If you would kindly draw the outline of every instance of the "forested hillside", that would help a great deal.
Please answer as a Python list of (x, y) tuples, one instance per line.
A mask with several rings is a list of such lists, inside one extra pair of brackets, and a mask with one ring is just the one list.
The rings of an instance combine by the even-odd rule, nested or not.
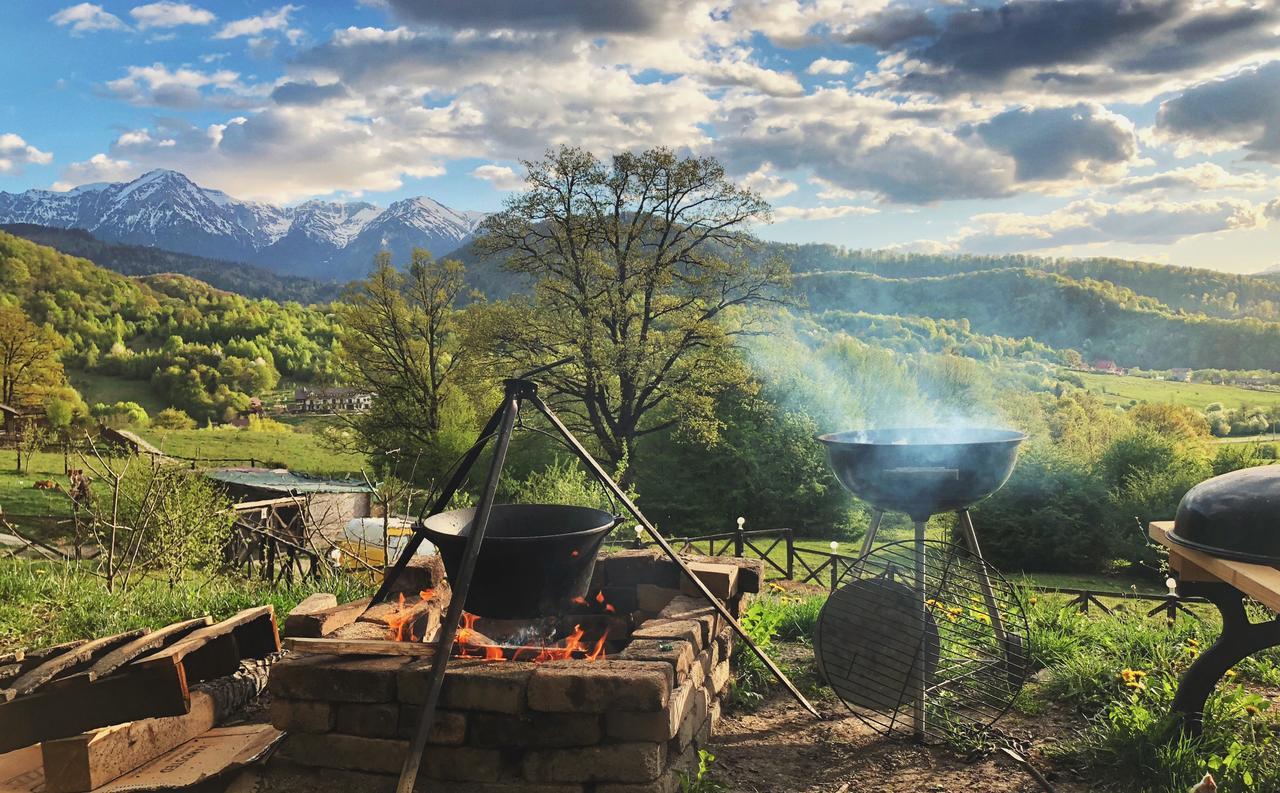
[(0, 225), (1, 230), (71, 255), (89, 259), (99, 266), (126, 275), (140, 276), (164, 273), (181, 273), (203, 281), (217, 288), (254, 298), (269, 298), (279, 302), (294, 301), (306, 304), (327, 303), (339, 298), (341, 285), (294, 276), (280, 275), (262, 267), (224, 260), (213, 259), (144, 246), (102, 242), (85, 230), (56, 228), (29, 224)]
[(1157, 300), (1105, 281), (1072, 279), (1059, 274), (1029, 269), (998, 269), (924, 278), (886, 278), (862, 272), (834, 272), (798, 274), (795, 287), (814, 311), (837, 310), (967, 320), (976, 332), (1018, 338), (1029, 337), (1052, 347), (1080, 350), (1085, 356), (1114, 359), (1122, 365), (1158, 369), (1171, 367), (1280, 370), (1280, 324), (1251, 319), (1225, 319), (1174, 313)]
[(300, 380), (329, 379), (334, 332), (331, 315), (317, 309), (248, 298), (220, 290), (186, 276), (170, 274), (131, 279), (88, 262), (0, 231), (0, 300), (19, 306), (35, 324), (49, 324), (66, 342), (63, 362), (68, 367), (152, 382), (163, 398), (200, 420), (217, 418), (244, 408), (250, 395), (275, 386), (282, 374)]
[(1057, 259), (1020, 255), (986, 256), (966, 256), (910, 254), (869, 250), (851, 250), (829, 245), (769, 243), (761, 249), (761, 255), (778, 255), (790, 262), (795, 272), (858, 271), (889, 278), (917, 278), (953, 275), (991, 270), (1024, 269), (1055, 273), (1078, 280), (1089, 279), (1105, 281), (1157, 300), (1172, 310), (1226, 318), (1252, 317), (1267, 320), (1280, 320), (1280, 279), (1232, 274), (1206, 269), (1188, 268), (1110, 258)]

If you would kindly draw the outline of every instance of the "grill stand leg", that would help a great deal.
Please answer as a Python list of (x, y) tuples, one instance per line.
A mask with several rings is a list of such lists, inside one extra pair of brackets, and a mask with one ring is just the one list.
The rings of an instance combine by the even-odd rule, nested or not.
[[(1008, 650), (1008, 641), (994, 594), (994, 590), (985, 564), (980, 564), (980, 586), (988, 616), (991, 621), (993, 630), (1001, 646)], [(957, 512), (959, 523), (967, 548), (978, 562), (984, 562), (969, 509), (965, 508)]]
[(872, 514), (871, 519), (862, 544), (858, 561), (853, 571), (853, 577), (856, 579), (861, 577), (863, 570), (863, 561), (871, 551), (875, 539), (884, 516), (884, 511), (879, 509), (874, 509)]
[(913, 681), (913, 730), (917, 739), (923, 741), (925, 737), (926, 729), (925, 695), (927, 687), (926, 674), (927, 618), (927, 598), (925, 568), (926, 544), (926, 522), (921, 519), (914, 522), (915, 534), (914, 553), (915, 557), (914, 572), (914, 586), (919, 597), (918, 612), (918, 625), (920, 638), (915, 659)]
[(1233, 586), (1216, 582), (1185, 582), (1178, 585), (1179, 595), (1185, 597), (1204, 597), (1213, 603), (1222, 614), (1223, 628), (1219, 638), (1196, 659), (1182, 676), (1170, 709), (1179, 718), (1174, 729), (1188, 735), (1199, 736), (1203, 727), (1203, 715), (1206, 702), (1218, 682), (1232, 666), (1252, 654), (1280, 644), (1280, 617), (1261, 623), (1250, 623), (1244, 604), (1245, 595)]

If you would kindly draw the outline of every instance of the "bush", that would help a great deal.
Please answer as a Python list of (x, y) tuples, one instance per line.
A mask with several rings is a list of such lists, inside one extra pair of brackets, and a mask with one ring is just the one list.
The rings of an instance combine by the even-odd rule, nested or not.
[(268, 417), (251, 414), (248, 418), (248, 423), (246, 429), (251, 432), (274, 433), (281, 433), (285, 434), (293, 432), (293, 427), (288, 424), (274, 420)]
[(149, 418), (144, 408), (135, 402), (129, 401), (119, 401), (113, 404), (97, 403), (90, 408), (90, 415), (99, 420), (102, 424), (113, 427), (122, 427), (126, 426), (143, 427), (149, 425)]
[(182, 410), (171, 407), (160, 410), (152, 419), (152, 426), (159, 429), (180, 430), (193, 429), (197, 426), (195, 420)]

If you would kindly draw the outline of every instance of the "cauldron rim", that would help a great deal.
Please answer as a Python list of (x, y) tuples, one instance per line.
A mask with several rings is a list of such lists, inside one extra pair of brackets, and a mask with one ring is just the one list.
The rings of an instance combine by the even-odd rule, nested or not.
[[(503, 536), (489, 535), (485, 537), (486, 542), (520, 543), (542, 541), (557, 538), (569, 538), (589, 536), (614, 528), (623, 518), (593, 507), (576, 505), (541, 503), (531, 504), (502, 503), (492, 505), (493, 513), (502, 512), (514, 508), (542, 511), (548, 509), (571, 511), (581, 514), (592, 513), (599, 516), (600, 522), (589, 528), (571, 532), (516, 536)], [(424, 519), (423, 524), (428, 533), (457, 538), (466, 538), (474, 521), (475, 507), (465, 507), (441, 512)], [(463, 513), (469, 513), (467, 520), (455, 528), (432, 525), (432, 521), (445, 516), (454, 517)]]
[[(861, 446), (874, 447), (934, 447), (1013, 443), (1020, 444), (1028, 439), (1028, 435), (1021, 431), (1007, 428), (991, 427), (965, 427), (925, 426), (906, 426), (868, 427), (815, 435), (816, 440), (830, 447)], [(886, 438), (895, 433), (940, 433), (940, 440), (907, 440), (903, 442), (895, 442)]]

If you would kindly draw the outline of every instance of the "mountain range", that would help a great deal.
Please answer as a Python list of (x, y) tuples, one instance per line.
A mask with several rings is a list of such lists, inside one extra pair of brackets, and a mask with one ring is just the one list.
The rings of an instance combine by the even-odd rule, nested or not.
[(0, 191), (0, 224), (26, 224), (87, 230), (102, 241), (139, 245), (263, 266), (275, 272), (324, 280), (346, 281), (365, 276), (377, 251), (388, 248), (397, 262), (406, 262), (413, 247), (422, 247), (439, 256), (454, 250), (472, 235), (485, 214), (455, 210), (426, 197), (405, 198), (382, 208), (368, 202), (338, 202), (313, 200), (289, 207), (236, 199), (219, 190), (201, 187), (176, 170), (156, 169), (128, 182), (86, 184), (64, 192), (35, 189), (16, 194)]

